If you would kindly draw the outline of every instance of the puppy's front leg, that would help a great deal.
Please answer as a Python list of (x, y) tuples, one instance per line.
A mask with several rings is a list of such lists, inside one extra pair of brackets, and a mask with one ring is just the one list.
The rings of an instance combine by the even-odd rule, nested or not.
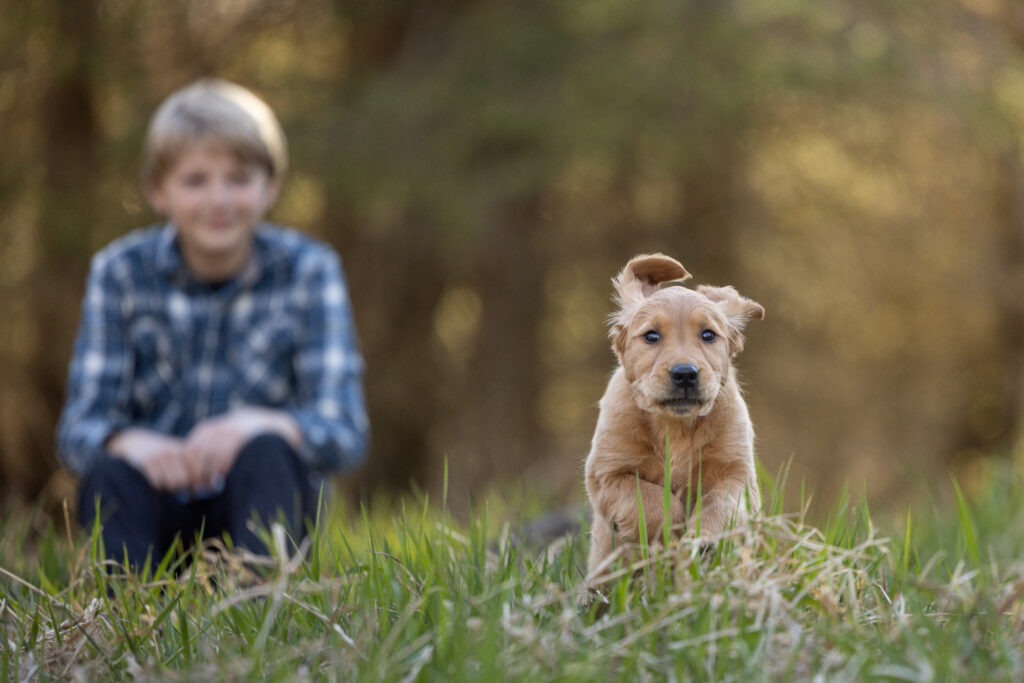
[(715, 536), (730, 528), (745, 522), (749, 514), (756, 511), (759, 506), (759, 497), (756, 490), (749, 492), (745, 483), (732, 481), (724, 482), (715, 488), (702, 494), (699, 517), (696, 510), (687, 522), (688, 532), (695, 534), (699, 523), (700, 537)]
[[(618, 474), (604, 477), (588, 488), (596, 513), (613, 524), (616, 537), (627, 542), (636, 543), (640, 542), (640, 529), (638, 497), (638, 481), (635, 474)], [(664, 494), (662, 485), (639, 479), (639, 493), (642, 500), (648, 543), (661, 537), (664, 520), (663, 509)], [(671, 500), (671, 517), (670, 524), (682, 524), (686, 519), (685, 508), (680, 500), (673, 496)]]
[[(640, 543), (640, 517), (638, 500), (642, 501), (648, 542), (654, 542), (662, 534), (664, 495), (662, 486), (645, 480), (639, 480), (639, 500), (638, 495), (638, 481), (635, 474), (619, 474), (587, 477), (587, 488), (594, 512), (591, 548), (588, 561), (588, 574), (593, 575), (618, 543)], [(681, 501), (672, 496), (670, 523), (674, 526), (684, 524), (686, 517), (685, 508)]]

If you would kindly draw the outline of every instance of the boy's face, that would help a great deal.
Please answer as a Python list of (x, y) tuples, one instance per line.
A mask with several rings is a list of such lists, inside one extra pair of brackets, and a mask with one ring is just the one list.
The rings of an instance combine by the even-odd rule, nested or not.
[(177, 228), (180, 247), (187, 264), (200, 278), (217, 279), (233, 276), (245, 265), (251, 249), (253, 230), (276, 199), (278, 184), (262, 165), (242, 162), (230, 152), (213, 144), (197, 144), (185, 148), (177, 160), (159, 182), (150, 187), (150, 199), (154, 208), (172, 221)]

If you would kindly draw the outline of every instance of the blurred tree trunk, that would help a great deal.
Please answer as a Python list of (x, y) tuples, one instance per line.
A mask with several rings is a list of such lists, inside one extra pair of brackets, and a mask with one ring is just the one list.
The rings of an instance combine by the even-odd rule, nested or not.
[[(1006, 342), (1011, 354), (1008, 365), (1009, 414), (1012, 421), (1009, 446), (1017, 456), (1024, 456), (1024, 295), (1024, 197), (1024, 163), (1021, 156), (1024, 151), (1018, 147), (1003, 157), (1003, 177), (1005, 181), (1005, 216), (1001, 237), (1005, 279), (1000, 294), (1005, 313)], [(1017, 3), (1009, 2), (1003, 6), (1004, 20), (1001, 25), (1008, 26), (1010, 33), (1018, 48), (1024, 48), (1024, 7)]]
[(1024, 444), (1024, 355), (1024, 165), (1022, 161), (1023, 149), (1015, 148), (1000, 157), (1001, 196), (998, 203), (1004, 218), (996, 236), (996, 252), (1002, 258), (1001, 277), (997, 279), (997, 295), (1002, 313), (1001, 318), (1002, 333), (1000, 339), (1005, 370), (1005, 378), (999, 392), (1006, 405), (1006, 423), (999, 436), (995, 451), (999, 453), (1008, 453)]
[(510, 200), (499, 207), (492, 226), (483, 227), (475, 263), (474, 283), (482, 301), (478, 335), (461, 393), (463, 404), (459, 413), (463, 471), (449, 476), (464, 489), (480, 482), (505, 480), (508, 475), (518, 474), (538, 459), (549, 455), (545, 438), (536, 413), (542, 384), (543, 367), (539, 353), (544, 343), (539, 334), (544, 312), (544, 287), (548, 264), (547, 253), (540, 248), (543, 226), (537, 196), (531, 194)]
[(952, 433), (951, 464), (964, 464), (981, 457), (993, 456), (1008, 457), (1022, 444), (1024, 421), (1024, 299), (1021, 295), (1024, 290), (1024, 169), (1019, 148), (1003, 151), (994, 159), (996, 184), (994, 201), (999, 222), (991, 232), (991, 252), (994, 256), (996, 273), (991, 279), (991, 296), (998, 314), (997, 333), (987, 348), (973, 355), (959, 415), (959, 423)]
[[(371, 419), (371, 454), (353, 484), (364, 500), (379, 486), (391, 491), (404, 491), (425, 481), (430, 463), (431, 434), (445, 412), (440, 391), (445, 385), (443, 371), (434, 361), (434, 313), (445, 286), (444, 257), (439, 241), (430, 228), (407, 221), (400, 236), (390, 232), (380, 235), (368, 234), (353, 227), (343, 231), (338, 241), (349, 282), (359, 284), (350, 286), (360, 337), (364, 342), (362, 351), (367, 367), (364, 385)], [(344, 215), (344, 207), (324, 212), (329, 216)], [(345, 259), (346, 254), (359, 256)]]
[(688, 70), (671, 105), (693, 142), (684, 152), (688, 156), (679, 189), (682, 203), (678, 230), (670, 243), (674, 253), (694, 276), (694, 282), (743, 285), (737, 266), (739, 244), (737, 238), (738, 207), (745, 205), (737, 179), (742, 179), (744, 162), (741, 144), (749, 124), (752, 93), (750, 87), (752, 65), (745, 59), (750, 53), (742, 42), (750, 38), (727, 27), (735, 24), (731, 4), (712, 0), (694, 0), (684, 8), (680, 40), (681, 62)]
[(698, 172), (691, 174), (682, 181), (683, 206), (679, 230), (672, 240), (672, 250), (694, 277), (696, 283), (731, 284), (739, 286), (737, 268), (736, 212), (732, 209), (736, 203), (734, 182), (740, 170), (731, 142), (720, 136), (716, 138), (725, 149)]
[(474, 0), (391, 0), (387, 2), (366, 2), (362, 0), (336, 0), (335, 5), (338, 13), (352, 25), (349, 56), (353, 73), (367, 75), (397, 61), (413, 66), (438, 54), (444, 48), (444, 40), (452, 21), (464, 7), (473, 4)]
[(54, 63), (39, 115), (42, 128), (44, 176), (42, 187), (38, 262), (30, 291), (37, 343), (29, 367), (30, 381), (44, 399), (44, 415), (33, 416), (32, 439), (24, 456), (32, 468), (24, 489), (33, 496), (56, 466), (52, 429), (62, 405), (68, 359), (79, 314), (80, 299), (68, 293), (82, 291), (85, 274), (84, 264), (90, 248), (89, 236), (95, 214), (97, 184), (100, 177), (97, 149), (99, 133), (94, 101), (94, 83), (97, 58), (97, 28), (98, 0), (82, 0), (72, 3), (60, 3), (55, 7), (49, 52)]
[[(355, 478), (345, 480), (345, 489), (365, 500), (378, 488), (395, 492), (426, 486), (440, 470), (435, 436), (453, 412), (450, 398), (452, 378), (438, 362), (434, 315), (451, 276), (447, 242), (434, 224), (408, 214), (384, 231), (359, 224), (343, 201), (344, 192), (330, 192), (324, 214), (335, 222), (325, 228), (342, 252), (361, 339), (373, 343), (361, 346), (367, 369), (364, 385), (371, 422), (371, 454)], [(427, 2), (414, 0), (374, 3), (335, 0), (335, 11), (351, 25), (348, 54), (351, 78), (339, 92), (340, 111), (345, 111), (345, 100), (358, 99), (358, 89), (384, 70), (421, 70), (443, 50), (447, 32), (466, 0)], [(324, 178), (334, 177), (335, 158), (324, 159)], [(341, 216), (341, 228), (335, 223)]]

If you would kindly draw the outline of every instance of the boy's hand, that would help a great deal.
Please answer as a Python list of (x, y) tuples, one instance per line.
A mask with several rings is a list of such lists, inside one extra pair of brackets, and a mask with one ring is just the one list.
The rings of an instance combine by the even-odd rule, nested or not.
[(107, 450), (111, 455), (125, 460), (138, 469), (155, 489), (163, 491), (173, 491), (191, 488), (193, 484), (186, 462), (184, 440), (141, 428), (129, 428), (115, 434), (107, 443)]
[(227, 476), (244, 444), (259, 435), (270, 433), (280, 435), (297, 447), (301, 442), (301, 434), (293, 418), (282, 411), (252, 406), (243, 406), (225, 414), (204, 420), (194, 427), (185, 439), (185, 459), (194, 487), (210, 485), (214, 480)]

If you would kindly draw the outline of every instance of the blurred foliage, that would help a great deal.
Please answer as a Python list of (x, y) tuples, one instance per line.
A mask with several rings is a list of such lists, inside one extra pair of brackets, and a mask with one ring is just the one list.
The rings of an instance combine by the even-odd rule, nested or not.
[(699, 282), (730, 283), (767, 307), (767, 320), (752, 325), (741, 365), (759, 438), (759, 454), (770, 470), (792, 457), (795, 481), (805, 479), (826, 497), (851, 476), (879, 500), (896, 500), (986, 453), (1010, 457), (1019, 447), (1024, 400), (1024, 53), (1024, 11), (1012, 0), (822, 0), (657, 0), (527, 1), (198, 0), (158, 4), (117, 0), (0, 2), (0, 122), (6, 134), (0, 161), (0, 372), (0, 491), (57, 498), (70, 489), (57, 470), (52, 438), (90, 253), (126, 230), (154, 220), (137, 185), (138, 153), (148, 116), (167, 93), (199, 76), (216, 75), (248, 84), (275, 107), (289, 136), (293, 168), (273, 217), (331, 241), (345, 260), (368, 368), (367, 387), (374, 430), (373, 457), (348, 486), (351, 493), (410, 486), (437, 488), (446, 458), (453, 502), (493, 483), (517, 481), (554, 497), (580, 496), (580, 469), (612, 362), (603, 325), (611, 308), (609, 279), (633, 253), (658, 250), (679, 257)]

